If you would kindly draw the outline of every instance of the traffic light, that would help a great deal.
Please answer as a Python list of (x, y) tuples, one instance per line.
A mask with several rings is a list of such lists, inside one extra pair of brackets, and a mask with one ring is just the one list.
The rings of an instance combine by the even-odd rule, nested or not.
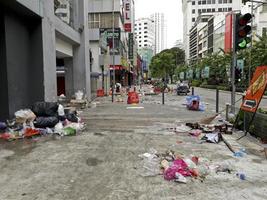
[(246, 13), (245, 15), (238, 14), (236, 15), (235, 26), (235, 32), (236, 30), (235, 39), (235, 51), (236, 51), (247, 48), (248, 45), (251, 41), (249, 34), (250, 34), (252, 29), (250, 25), (247, 24), (250, 23), (252, 18), (252, 16), (250, 13)]
[(242, 75), (242, 70), (240, 68), (236, 67), (235, 70), (235, 82), (236, 84), (241, 81)]

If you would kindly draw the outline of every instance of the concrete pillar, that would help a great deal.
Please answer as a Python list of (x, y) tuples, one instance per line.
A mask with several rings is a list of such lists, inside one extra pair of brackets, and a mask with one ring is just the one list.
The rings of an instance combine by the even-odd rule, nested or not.
[(44, 79), (44, 100), (47, 101), (57, 101), (57, 87), (56, 66), (56, 52), (55, 31), (55, 27), (53, 23), (55, 15), (54, 14), (54, 1), (51, 1), (43, 0), (43, 14), (42, 25), (43, 45), (43, 49)]
[(83, 90), (84, 94), (85, 92), (86, 97), (90, 102), (91, 98), (91, 93), (90, 72), (89, 47), (89, 39), (88, 18), (88, 1), (86, 0), (80, 0), (75, 2), (73, 6), (74, 16), (74, 23), (75, 29), (79, 31), (81, 34), (81, 41), (79, 46), (74, 47), (73, 64), (73, 83), (74, 93), (78, 90)]
[(74, 89), (73, 72), (73, 58), (66, 58), (64, 59), (65, 67), (65, 83), (66, 97), (69, 98), (74, 94)]

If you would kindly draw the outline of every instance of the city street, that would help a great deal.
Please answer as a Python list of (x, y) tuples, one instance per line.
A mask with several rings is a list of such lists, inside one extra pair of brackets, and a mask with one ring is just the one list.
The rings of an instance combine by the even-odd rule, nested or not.
[[(218, 144), (201, 143), (199, 138), (190, 136), (186, 133), (174, 133), (173, 128), (185, 122), (194, 122), (214, 113), (214, 92), (196, 88), (196, 94), (202, 95), (204, 101), (208, 104), (205, 112), (189, 111), (182, 104), (186, 96), (177, 96), (173, 94), (166, 94), (166, 105), (161, 105), (161, 95), (141, 96), (143, 103), (136, 105), (126, 105), (126, 96), (122, 97), (116, 96), (114, 99), (123, 98), (124, 102), (111, 104), (111, 97), (96, 98), (93, 104), (97, 105), (82, 111), (82, 116), (87, 125), (86, 130), (76, 136), (68, 137), (45, 136), (40, 138), (20, 140), (12, 142), (1, 142), (0, 149), (0, 200), (6, 200), (64, 200), (74, 199), (79, 200), (98, 200), (151, 199), (155, 200), (160, 199), (169, 200), (182, 199), (210, 199), (227, 200), (236, 199), (267, 199), (267, 170), (266, 166), (267, 162), (261, 148), (251, 137), (247, 137), (237, 142), (236, 138), (242, 133), (237, 133), (233, 135), (225, 135), (225, 137), (235, 150), (242, 148), (246, 149), (247, 155), (243, 157), (234, 157), (232, 153), (222, 142)], [(204, 180), (192, 178), (188, 178), (188, 182), (184, 184), (166, 181), (162, 175), (145, 177), (142, 160), (139, 155), (151, 151), (152, 148), (161, 153), (172, 150), (185, 157), (196, 156), (207, 159), (213, 163), (226, 164), (234, 170), (230, 174), (225, 172), (217, 173), (211, 172)], [(228, 94), (221, 93), (223, 99), (220, 103), (221, 108), (228, 100)], [(246, 174), (246, 180), (241, 180), (235, 175), (240, 172)]]

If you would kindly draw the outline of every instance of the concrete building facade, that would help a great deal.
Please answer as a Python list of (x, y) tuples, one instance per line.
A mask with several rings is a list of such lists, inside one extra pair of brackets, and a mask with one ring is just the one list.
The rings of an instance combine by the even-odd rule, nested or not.
[(1, 92), (0, 101), (0, 120), (5, 119), (13, 116), (14, 112), (20, 109), (30, 107), (35, 101), (57, 101), (58, 88), (57, 69), (57, 60), (60, 59), (63, 67), (64, 82), (62, 84), (65, 90), (65, 96), (70, 97), (78, 90), (84, 91), (86, 99), (90, 100), (90, 86), (89, 39), (87, 18), (88, 10), (88, 0), (72, 1), (72, 6), (73, 15), (70, 20), (73, 22), (72, 26), (61, 19), (55, 14), (56, 6), (61, 4), (57, 1), (37, 0), (12, 0), (8, 1), (0, 0), (0, 27), (1, 31), (0, 40), (0, 60), (1, 64), (0, 73), (0, 88)]
[[(123, 85), (131, 85), (133, 77), (133, 58), (129, 60), (128, 50), (129, 52), (129, 33), (132, 33), (134, 22), (134, 0), (89, 0), (89, 26), (90, 40), (92, 55), (92, 82), (92, 94), (95, 94), (96, 90), (102, 88), (106, 90), (110, 87), (110, 73), (112, 78), (113, 68), (115, 68), (116, 78), (116, 82), (120, 83)], [(114, 49), (112, 42), (113, 28), (113, 10), (114, 12)], [(129, 6), (130, 10), (126, 10), (125, 4), (129, 2)], [(126, 27), (125, 25), (126, 17), (129, 22)], [(114, 54), (114, 67), (113, 64), (113, 52)]]
[(183, 12), (183, 41), (185, 48), (185, 54), (187, 62), (190, 56), (189, 45), (189, 37), (191, 28), (198, 22), (197, 20), (200, 15), (214, 15), (220, 13), (226, 14), (230, 11), (236, 11), (241, 10), (242, 1), (240, 0), (201, 0), (203, 1), (197, 0), (192, 0), (190, 1), (186, 0), (182, 0)]

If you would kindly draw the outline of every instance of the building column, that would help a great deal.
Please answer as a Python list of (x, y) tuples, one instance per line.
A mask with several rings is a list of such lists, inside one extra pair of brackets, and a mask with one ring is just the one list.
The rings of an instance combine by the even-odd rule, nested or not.
[(73, 9), (76, 14), (74, 14), (74, 25), (77, 31), (78, 30), (81, 34), (81, 36), (80, 45), (74, 47), (73, 58), (73, 83), (74, 93), (78, 90), (82, 90), (85, 94), (86, 97), (90, 102), (91, 98), (91, 89), (90, 70), (89, 39), (88, 15), (88, 1), (86, 0), (78, 0), (74, 5), (74, 9)]
[(72, 96), (74, 93), (74, 89), (73, 85), (74, 87), (73, 74), (73, 58), (64, 58), (65, 70), (65, 85), (66, 97), (68, 98), (72, 97)]
[(54, 12), (54, 1), (43, 1), (43, 14), (42, 25), (43, 47), (43, 57), (44, 71), (43, 69), (44, 75), (43, 73), (44, 79), (44, 100), (47, 101), (57, 101), (57, 85), (56, 64), (56, 52), (55, 31), (55, 27), (53, 23), (55, 15)]

